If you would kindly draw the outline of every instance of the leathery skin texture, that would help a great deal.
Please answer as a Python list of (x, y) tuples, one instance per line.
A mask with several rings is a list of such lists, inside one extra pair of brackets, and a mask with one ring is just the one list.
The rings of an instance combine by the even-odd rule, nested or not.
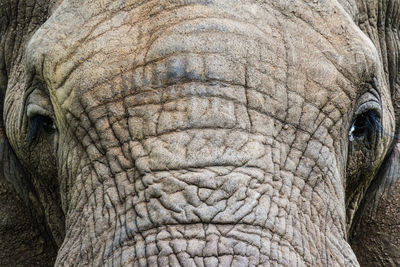
[[(24, 163), (24, 142), (29, 123), (28, 115), (19, 112), (29, 99), (48, 97), (50, 110), (57, 130), (51, 140), (56, 162), (62, 209), (65, 214), (65, 238), (58, 251), (56, 266), (359, 266), (356, 257), (347, 241), (348, 222), (354, 214), (346, 210), (346, 170), (349, 127), (359, 99), (366, 93), (366, 84), (373, 84), (380, 97), (382, 126), (393, 133), (394, 125), (393, 109), (379, 54), (372, 42), (357, 26), (346, 8), (335, 1), (229, 1), (225, 0), (147, 1), (63, 1), (27, 44), (23, 76), (7, 91), (5, 114), (7, 133), (17, 155)], [(371, 165), (379, 166), (389, 148), (391, 136), (384, 136)], [(353, 203), (357, 205), (364, 191), (360, 190)], [(11, 121), (20, 121), (22, 128)]]

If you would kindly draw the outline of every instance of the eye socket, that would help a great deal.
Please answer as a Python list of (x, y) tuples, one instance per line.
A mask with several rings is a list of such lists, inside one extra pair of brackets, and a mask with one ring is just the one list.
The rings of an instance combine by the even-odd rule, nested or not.
[(37, 140), (41, 133), (43, 133), (49, 136), (55, 133), (56, 129), (57, 129), (54, 123), (50, 117), (46, 116), (38, 115), (34, 115), (31, 120), (30, 125), (26, 139), (26, 141), (30, 147), (35, 140)]
[(376, 137), (380, 134), (382, 130), (382, 126), (380, 122), (380, 116), (373, 110), (369, 110), (359, 115), (358, 115), (353, 123), (349, 132), (349, 142), (358, 141), (364, 141), (373, 142)]

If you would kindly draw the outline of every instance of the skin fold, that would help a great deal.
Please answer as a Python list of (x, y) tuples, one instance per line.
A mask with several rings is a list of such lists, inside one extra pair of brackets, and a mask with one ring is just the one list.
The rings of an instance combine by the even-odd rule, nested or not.
[[(399, 114), (397, 72), (399, 6), (397, 1), (230, 1), (226, 0), (90, 1), (1, 1), (0, 91), (3, 114), (0, 127), (0, 157), (10, 164), (0, 165), (0, 201), (7, 218), (26, 223), (22, 226), (3, 223), (12, 230), (0, 232), (0, 241), (9, 239), (9, 232), (19, 237), (16, 244), (26, 244), (25, 234), (35, 231), (37, 238), (29, 242), (33, 248), (44, 248), (34, 256), (26, 252), (13, 256), (17, 263), (21, 259), (61, 266), (324, 266), (399, 265), (399, 203), (397, 134)], [(17, 206), (27, 207), (19, 213), (6, 213)], [(7, 195), (15, 197), (19, 202), (7, 203)], [(12, 253), (0, 253), (0, 263)]]

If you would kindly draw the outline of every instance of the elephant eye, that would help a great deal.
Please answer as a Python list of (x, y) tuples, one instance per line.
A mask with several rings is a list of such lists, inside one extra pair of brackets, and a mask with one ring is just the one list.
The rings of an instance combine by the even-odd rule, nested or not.
[(373, 142), (374, 138), (382, 131), (382, 126), (379, 119), (379, 115), (373, 110), (369, 110), (357, 116), (350, 129), (349, 134), (349, 142), (360, 141), (364, 141)]
[(38, 138), (41, 133), (46, 133), (44, 134), (50, 135), (54, 134), (56, 130), (56, 127), (54, 123), (50, 117), (46, 116), (39, 115), (35, 115), (31, 120), (30, 125), (26, 139), (26, 142), (30, 145)]

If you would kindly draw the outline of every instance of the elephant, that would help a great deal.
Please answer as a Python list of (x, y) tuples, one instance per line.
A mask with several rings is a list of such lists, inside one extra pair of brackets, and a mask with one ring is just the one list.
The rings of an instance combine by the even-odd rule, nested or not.
[(96, 0), (0, 0), (0, 216), (0, 265), (11, 266), (355, 266), (400, 266), (400, 224), (396, 221), (400, 213), (399, 125), (400, 111), (399, 41), (400, 7), (398, 0), (369, 1), (365, 0)]

